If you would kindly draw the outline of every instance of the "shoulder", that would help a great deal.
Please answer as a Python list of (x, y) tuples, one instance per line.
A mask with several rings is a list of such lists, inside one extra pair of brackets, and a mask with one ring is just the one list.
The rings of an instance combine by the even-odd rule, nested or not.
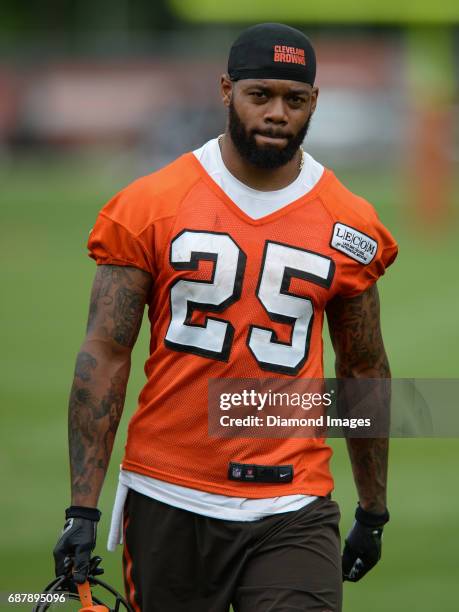
[(329, 213), (334, 220), (348, 221), (360, 225), (370, 225), (379, 219), (374, 206), (364, 198), (350, 191), (336, 176), (331, 170), (328, 170), (329, 176), (326, 187), (322, 192), (322, 200)]
[(101, 214), (122, 225), (135, 234), (141, 233), (144, 229), (156, 221), (165, 218), (175, 216), (182, 200), (199, 180), (201, 176), (195, 159), (192, 153), (186, 153), (166, 166), (148, 175), (138, 178), (115, 195), (101, 210)]
[(368, 264), (374, 259), (377, 254), (387, 249), (396, 252), (397, 247), (396, 242), (390, 232), (382, 223), (373, 205), (364, 198), (352, 192), (340, 182), (332, 172), (331, 177), (322, 193), (322, 202), (330, 214), (333, 225), (330, 246), (361, 263)]

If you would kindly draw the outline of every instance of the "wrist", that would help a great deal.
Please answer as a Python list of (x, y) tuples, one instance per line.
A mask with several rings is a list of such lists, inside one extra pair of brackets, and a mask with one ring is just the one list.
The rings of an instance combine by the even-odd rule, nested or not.
[(72, 493), (70, 497), (70, 506), (77, 506), (82, 507), (97, 508), (99, 499), (99, 495), (92, 491), (90, 494)]
[(360, 523), (365, 526), (370, 527), (381, 527), (389, 522), (390, 516), (387, 507), (380, 512), (369, 511), (363, 508), (359, 503), (356, 510), (355, 515), (355, 519)]
[(96, 508), (83, 506), (73, 505), (65, 510), (65, 516), (66, 520), (70, 518), (81, 518), (90, 520), (98, 523), (101, 517), (101, 512)]
[(358, 506), (362, 508), (365, 511), (374, 514), (381, 514), (385, 512), (387, 508), (386, 503), (386, 495), (377, 495), (379, 496), (372, 497), (366, 496), (361, 500), (359, 495), (358, 500)]

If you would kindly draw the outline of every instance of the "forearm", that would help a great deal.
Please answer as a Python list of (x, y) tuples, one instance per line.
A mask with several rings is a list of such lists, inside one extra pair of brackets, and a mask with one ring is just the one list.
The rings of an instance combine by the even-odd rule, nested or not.
[[(356, 487), (360, 504), (366, 511), (377, 513), (382, 513), (386, 510), (387, 490), (387, 479), (389, 440), (385, 436), (376, 438), (347, 438), (346, 441)], [(377, 422), (375, 426), (383, 432), (389, 420), (390, 406), (390, 387), (387, 382), (391, 375), (386, 353), (383, 349), (373, 362), (360, 368), (356, 362), (341, 368), (337, 362), (336, 374), (338, 378), (346, 378), (346, 384), (352, 388), (351, 379), (362, 379), (367, 378), (374, 379), (371, 384), (371, 391), (368, 390), (371, 403), (371, 413)], [(352, 411), (352, 406), (342, 406), (341, 410), (348, 414)], [(349, 398), (343, 397), (343, 402), (352, 402), (352, 392)], [(382, 379), (379, 385), (377, 379)], [(355, 401), (361, 399), (357, 397)]]
[(71, 480), (71, 505), (96, 507), (109, 462), (117, 429), (122, 414), (130, 368), (130, 350), (113, 352), (108, 342), (86, 339), (77, 357), (74, 378), (70, 396), (68, 428)]
[(388, 463), (388, 438), (373, 438), (369, 439), (361, 438), (349, 438), (347, 441), (348, 450), (351, 461), (353, 473), (360, 504), (367, 511), (377, 513), (382, 513), (386, 508), (387, 469)]
[[(337, 407), (342, 416), (350, 416), (356, 407), (360, 417), (362, 408), (373, 416), (372, 425), (378, 429), (379, 438), (347, 438), (347, 445), (360, 504), (365, 510), (376, 513), (383, 513), (386, 507), (386, 497), (388, 458), (388, 429), (390, 418), (390, 369), (382, 337), (380, 326), (379, 295), (375, 284), (363, 294), (347, 300), (337, 300), (329, 305), (328, 315), (331, 338), (335, 349), (336, 359), (335, 365), (337, 378), (343, 379)], [(373, 379), (367, 383), (358, 384), (357, 379)]]
[[(346, 441), (354, 478), (360, 504), (366, 511), (377, 513), (382, 513), (386, 510), (387, 492), (387, 480), (389, 439), (384, 437), (376, 438), (347, 438)], [(337, 367), (336, 373), (338, 378), (347, 378), (347, 383), (352, 387), (351, 379), (382, 379), (380, 385), (377, 380), (372, 380), (370, 395), (372, 418), (378, 422), (373, 425), (383, 432), (389, 420), (390, 406), (390, 386), (386, 383), (390, 376), (390, 367), (384, 350), (375, 362), (360, 369), (355, 363), (352, 368), (344, 369)], [(348, 413), (353, 410), (351, 405), (348, 408), (344, 407), (344, 411)], [(353, 401), (349, 398), (343, 401)]]

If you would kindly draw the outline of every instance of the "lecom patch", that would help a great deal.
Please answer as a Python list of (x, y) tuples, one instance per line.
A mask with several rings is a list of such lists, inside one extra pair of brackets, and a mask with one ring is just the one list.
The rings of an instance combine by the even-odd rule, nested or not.
[(378, 245), (377, 241), (360, 231), (347, 225), (337, 222), (334, 226), (333, 233), (330, 246), (364, 265), (368, 265), (374, 258), (377, 251)]

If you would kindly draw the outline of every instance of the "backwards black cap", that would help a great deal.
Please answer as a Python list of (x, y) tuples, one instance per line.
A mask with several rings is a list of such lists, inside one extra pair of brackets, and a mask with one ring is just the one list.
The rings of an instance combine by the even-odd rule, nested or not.
[(314, 50), (310, 41), (302, 32), (289, 26), (278, 23), (263, 23), (251, 27), (243, 31), (231, 48), (228, 61), (228, 73), (231, 80), (236, 80), (253, 78), (264, 79), (281, 79), (299, 81), (313, 85), (316, 73), (316, 59)]

